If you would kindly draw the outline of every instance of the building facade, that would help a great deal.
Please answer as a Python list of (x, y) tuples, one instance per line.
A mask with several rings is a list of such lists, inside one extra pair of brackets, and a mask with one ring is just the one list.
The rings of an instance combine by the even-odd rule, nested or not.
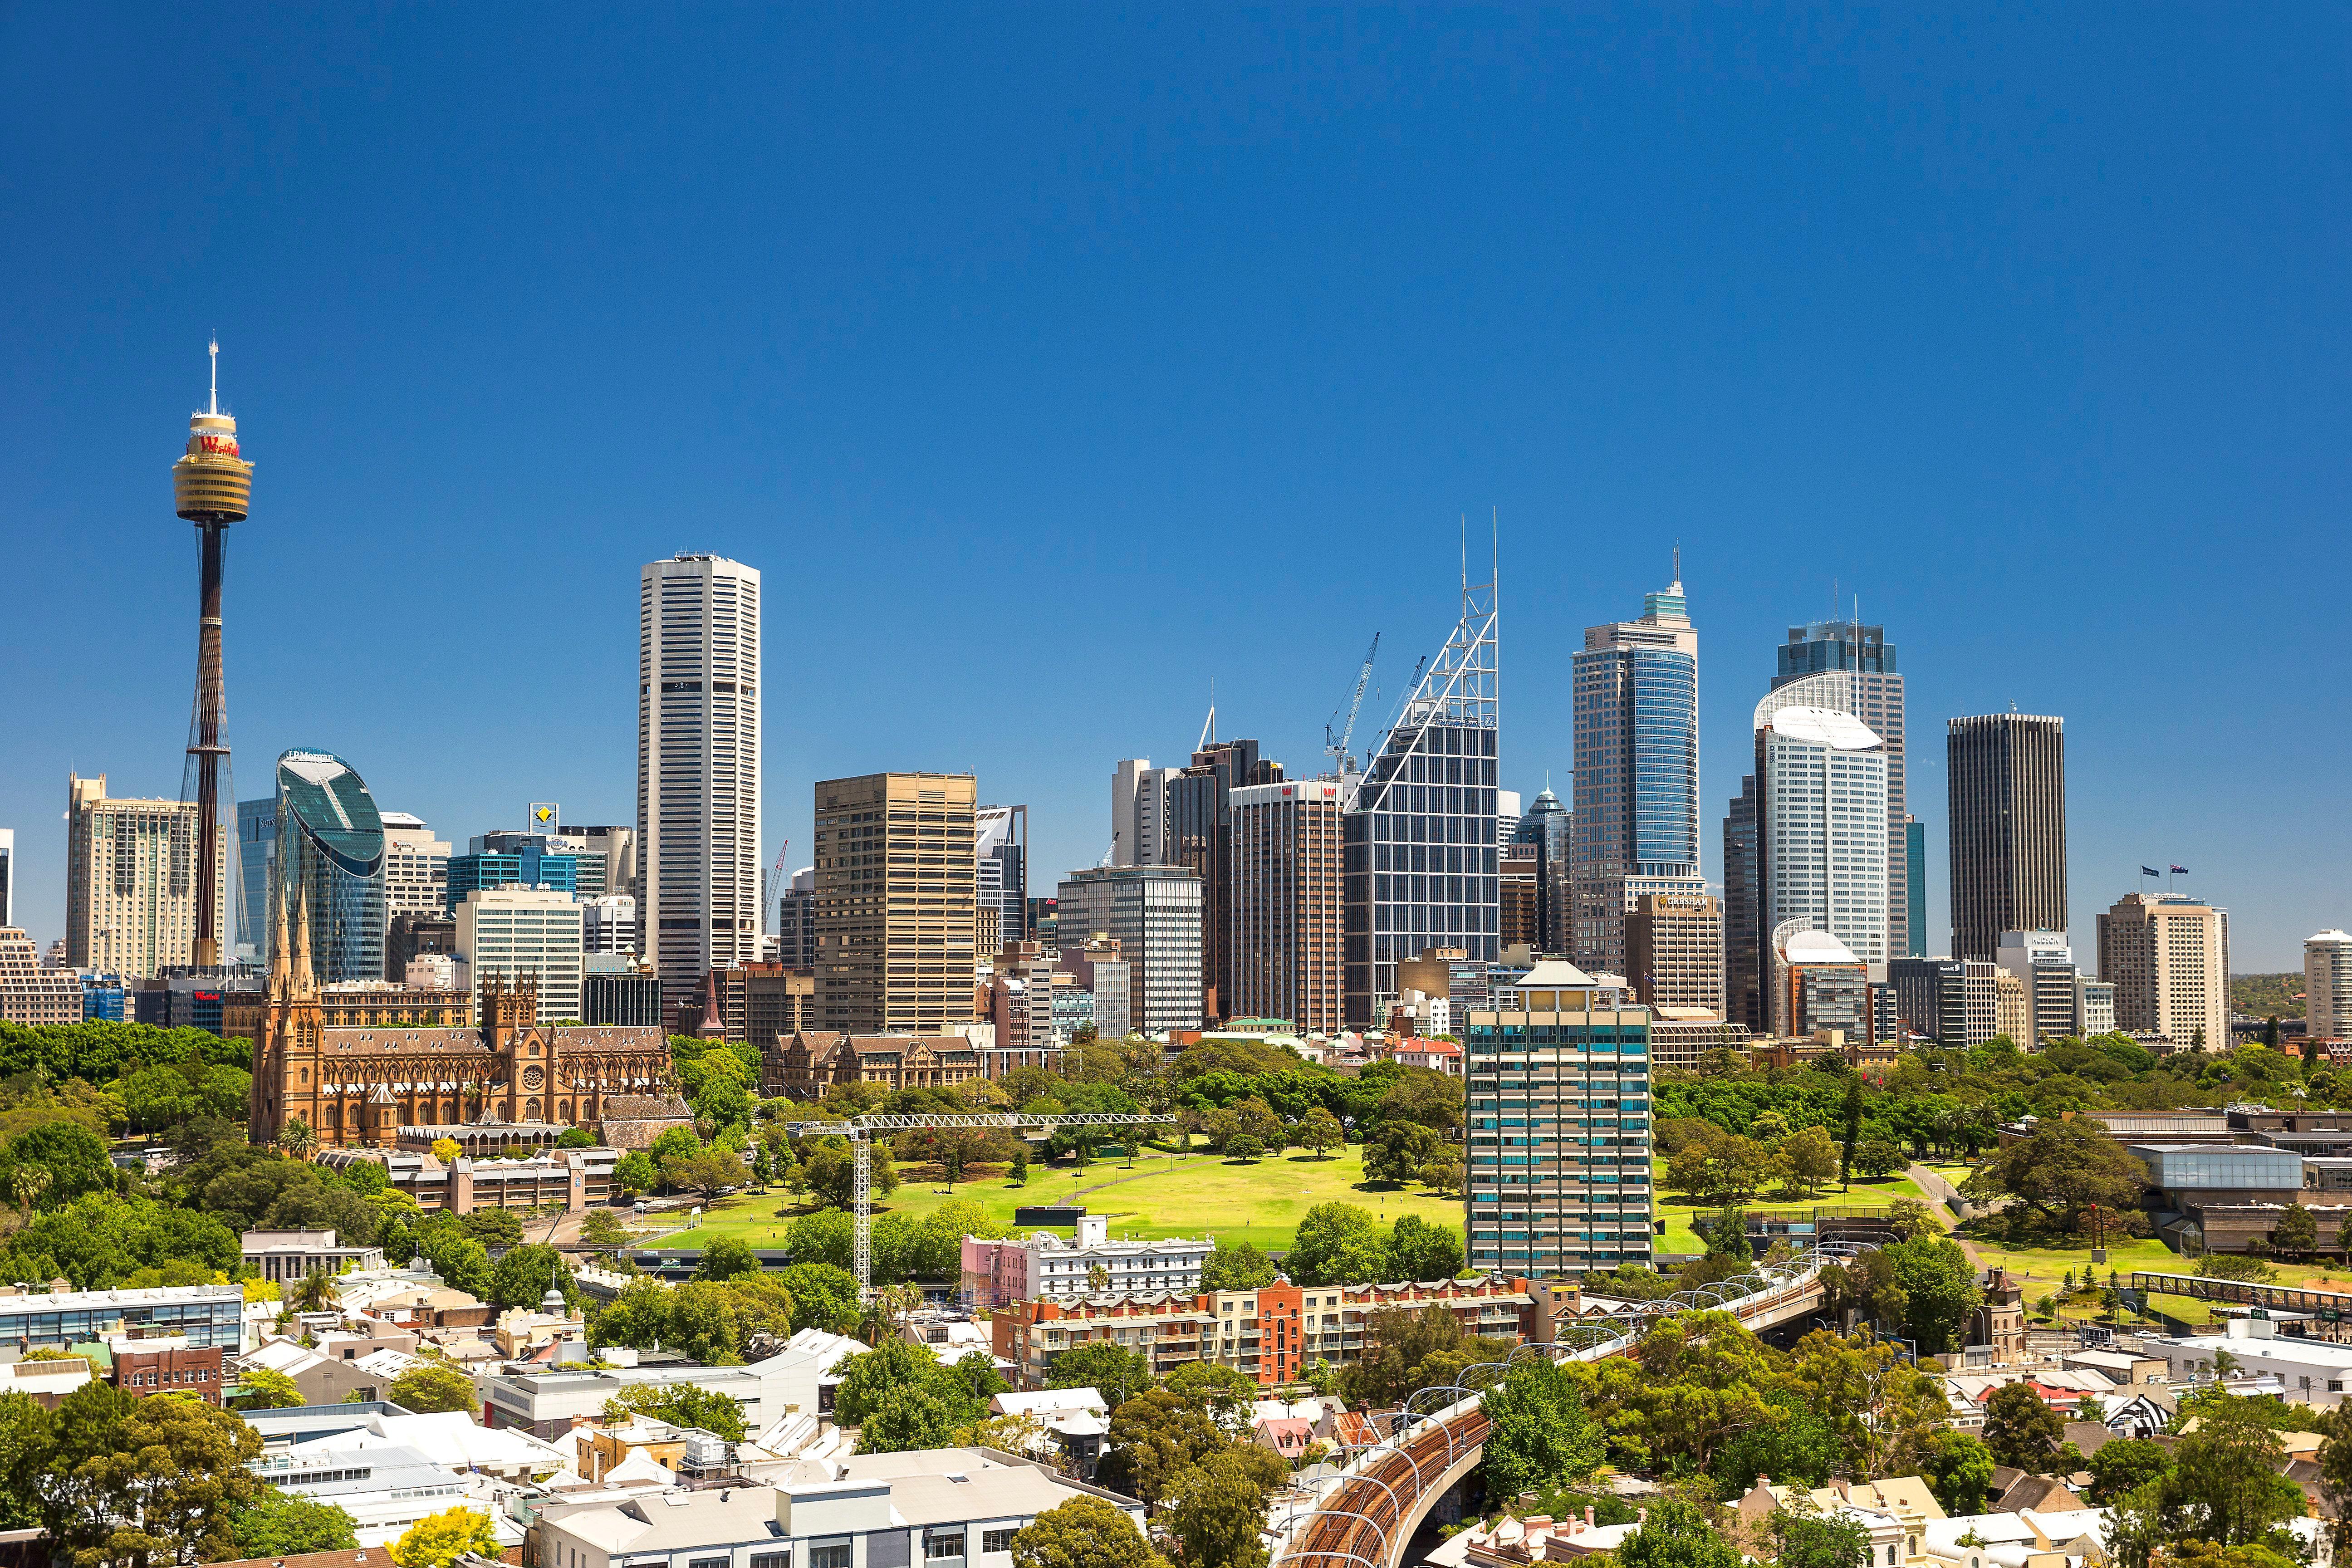
[(1760, 930), (1770, 933), (1791, 922), (1832, 934), (1864, 965), (1885, 964), (1891, 954), (1887, 893), (1888, 762), (1881, 738), (1846, 706), (1848, 676), (1815, 676), (1778, 688), (1755, 710), (1759, 814), (1757, 835)]
[[(1205, 883), (1191, 867), (1165, 865), (1092, 868), (1072, 872), (1057, 888), (1057, 918), (1064, 952), (1105, 937), (1116, 942), (1129, 972), (1128, 1030), (1156, 1036), (1171, 1029), (1197, 1029), (1203, 1025), (1202, 960)], [(1098, 993), (1097, 1027), (1105, 1027)]]
[(1130, 1000), (1133, 974), (1117, 938), (1100, 937), (1058, 950), (1058, 963), (1091, 998), (1089, 1018), (1100, 1038), (1110, 1040), (1123, 1039), (1133, 1026)]
[(1563, 962), (1538, 963), (1490, 1008), (1471, 1010), (1465, 1037), (1468, 1116), (1465, 1228), (1469, 1266), (1494, 1273), (1550, 1276), (1646, 1265), (1651, 1256), (1649, 1012)]
[(1950, 719), (1948, 722), (1948, 787), (1953, 952), (1972, 960), (1994, 960), (2003, 931), (2063, 931), (2068, 926), (2063, 721), (2055, 717), (2003, 713)]
[(1072, 1301), (1093, 1296), (1198, 1292), (1204, 1261), (1214, 1247), (1213, 1238), (1111, 1239), (1106, 1215), (1080, 1215), (1071, 1240), (1041, 1232), (1003, 1240), (965, 1237), (961, 1243), (961, 1289), (970, 1306), (992, 1309), (1028, 1300)]
[(1762, 901), (1758, 833), (1760, 795), (1755, 774), (1742, 778), (1741, 794), (1730, 801), (1724, 824), (1723, 864), (1726, 1005), (1728, 1019), (1756, 1032), (1768, 1027), (1760, 978), (1762, 972)]
[(816, 1004), (819, 1026), (834, 1033), (929, 1034), (974, 1018), (977, 780), (971, 774), (895, 773), (824, 781), (815, 784), (815, 858), (818, 951)]
[(789, 966), (814, 971), (818, 962), (816, 910), (816, 877), (814, 866), (793, 872), (788, 887), (779, 899), (777, 917), (778, 959)]
[(1388, 1017), (1399, 996), (1396, 964), (1431, 946), (1462, 947), (1473, 960), (1489, 963), (1500, 958), (1499, 852), (1496, 827), (1499, 697), (1498, 584), (1465, 586), (1458, 625), (1359, 774), (1352, 777), (1343, 841), (1343, 1017), (1349, 1027), (1375, 1027)]
[(1912, 952), (1910, 866), (1903, 826), (1908, 817), (1905, 679), (1898, 669), (1895, 647), (1885, 641), (1884, 627), (1856, 621), (1827, 622), (1789, 628), (1787, 640), (1779, 649), (1773, 690), (1827, 673), (1840, 676), (1838, 707), (1860, 719), (1879, 739), (1885, 765), (1887, 822), (1883, 830), (1888, 863), (1884, 879), (1887, 900), (1886, 952), (1891, 955)]
[(669, 995), (684, 995), (708, 970), (756, 960), (761, 931), (759, 832), (762, 756), (759, 695), (761, 647), (761, 574), (756, 569), (715, 555), (682, 554), (641, 569), (638, 807), (635, 836), (638, 906), (645, 951)]
[(621, 955), (592, 954), (583, 956), (581, 1021), (583, 1025), (666, 1027), (659, 978), (634, 959)]
[(2305, 944), (2305, 962), (2306, 1039), (2333, 1041), (2352, 1040), (2352, 936), (2339, 929), (2329, 929), (2308, 938)]
[(2135, 893), (2124, 898), (2097, 918), (2100, 975), (2114, 984), (2116, 1024), (2124, 1032), (2161, 1036), (2180, 1048), (2221, 1049), (2229, 1045), (2229, 940), (2226, 910), (2183, 895)]
[[(410, 813), (381, 812), (384, 837), (383, 920), (387, 931), (402, 915), (441, 916), (448, 910), (447, 882), (451, 844), (434, 837), (426, 823)], [(391, 966), (394, 961), (388, 955), (387, 979), (402, 978)]]
[(2003, 931), (1997, 939), (1995, 960), (2004, 972), (2015, 977), (2023, 992), (2026, 1012), (2026, 1031), (2012, 1037), (2022, 1048), (2077, 1034), (2080, 1026), (2076, 971), (2066, 932), (2062, 930)]
[(1574, 962), (1591, 972), (1626, 974), (1624, 921), (1635, 900), (1648, 892), (1705, 894), (1698, 845), (1697, 640), (1678, 580), (1664, 592), (1650, 594), (1639, 620), (1587, 628), (1584, 647), (1572, 658), (1575, 777), (1570, 875)]
[(1987, 1043), (1996, 1032), (1997, 964), (1941, 956), (1919, 959), (1903, 958), (1891, 961), (1887, 967), (1901, 1017), (1912, 1030), (1948, 1048), (1970, 1048)]
[[(94, 778), (68, 777), (66, 955), (68, 965), (144, 978), (190, 962), (196, 932), (195, 856), (198, 810), (194, 803), (108, 796), (105, 774)], [(215, 896), (225, 910), (228, 879), (224, 868)]]
[(362, 778), (341, 758), (322, 751), (290, 750), (278, 762), (276, 851), (272, 863), (271, 909), (307, 924), (310, 959), (320, 984), (383, 978), (386, 975), (383, 876), (386, 842), (381, 816)]
[(482, 1002), (491, 985), (511, 988), (528, 982), (534, 989), (539, 1013), (533, 1021), (542, 1026), (582, 1017), (583, 906), (565, 894), (509, 887), (470, 892), (456, 911), (456, 977), (457, 987)]
[(1725, 1004), (1725, 948), (1723, 900), (1703, 893), (1650, 893), (1642, 895), (1625, 922), (1627, 976), (1640, 1000), (1652, 1008), (1706, 1008), (1721, 1016)]
[(0, 928), (13, 925), (15, 903), (16, 850), (14, 829), (0, 827)]
[(818, 1100), (828, 1089), (850, 1084), (865, 1084), (888, 1090), (953, 1086), (981, 1080), (986, 1074), (982, 1048), (961, 1035), (919, 1037), (897, 1035), (858, 1037), (828, 1031), (807, 1031), (779, 1042), (762, 1054), (761, 1091), (768, 1097), (786, 1096), (802, 1100)]
[(1335, 782), (1305, 781), (1247, 786), (1232, 792), (1232, 901), (1228, 942), (1234, 990), (1230, 1007), (1240, 1016), (1286, 1018), (1301, 1033), (1336, 1033), (1341, 1026), (1342, 931), (1340, 900), (1341, 785)]
[(582, 902), (583, 952), (633, 956), (641, 952), (642, 942), (635, 900), (625, 894), (609, 894)]
[(35, 1026), (77, 1024), (85, 1020), (89, 995), (80, 976), (71, 968), (43, 968), (36, 943), (22, 928), (0, 926), (0, 1022)]
[(1570, 872), (1574, 816), (1548, 784), (1527, 806), (1513, 832), (1513, 846), (1518, 858), (1533, 860), (1534, 896), (1532, 931), (1525, 939), (1535, 953), (1563, 957), (1573, 938)]
[(1027, 806), (982, 805), (975, 810), (975, 911), (993, 911), (994, 937), (987, 943), (975, 942), (976, 952), (983, 959), (999, 951), (1005, 942), (1031, 940), (1027, 926)]

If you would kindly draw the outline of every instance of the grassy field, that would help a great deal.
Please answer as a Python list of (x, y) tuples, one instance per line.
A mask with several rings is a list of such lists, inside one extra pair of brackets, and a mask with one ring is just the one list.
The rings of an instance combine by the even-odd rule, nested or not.
[[(1744, 1212), (1769, 1215), (1803, 1214), (1817, 1208), (1850, 1206), (1866, 1207), (1882, 1206), (1898, 1198), (1922, 1199), (1924, 1195), (1915, 1183), (1905, 1177), (1855, 1180), (1850, 1191), (1843, 1191), (1833, 1183), (1817, 1197), (1788, 1201), (1757, 1200), (1740, 1205)], [(1654, 1248), (1660, 1253), (1703, 1253), (1706, 1245), (1694, 1229), (1693, 1219), (1713, 1214), (1713, 1206), (1664, 1190), (1667, 1161), (1656, 1157), (1653, 1163), (1653, 1180), (1658, 1195), (1655, 1217), (1665, 1221), (1665, 1232), (1654, 1238)]]
[[(909, 1178), (876, 1210), (922, 1217), (951, 1201), (969, 1202), (1008, 1227), (1017, 1205), (1076, 1203), (1109, 1218), (1112, 1236), (1145, 1238), (1206, 1234), (1269, 1249), (1288, 1247), (1299, 1221), (1316, 1204), (1339, 1199), (1365, 1207), (1385, 1225), (1409, 1214), (1462, 1229), (1460, 1200), (1440, 1199), (1423, 1187), (1396, 1188), (1364, 1183), (1360, 1148), (1350, 1146), (1320, 1161), (1301, 1152), (1242, 1165), (1204, 1152), (1181, 1156), (1148, 1149), (1139, 1152), (1131, 1171), (1122, 1160), (1100, 1158), (1087, 1167), (1034, 1165), (1025, 1188), (993, 1176), (960, 1184), (950, 1193), (943, 1184)], [(695, 1229), (662, 1237), (663, 1246), (694, 1247), (719, 1235), (740, 1237), (756, 1247), (780, 1246), (797, 1208), (791, 1194), (727, 1199)]]

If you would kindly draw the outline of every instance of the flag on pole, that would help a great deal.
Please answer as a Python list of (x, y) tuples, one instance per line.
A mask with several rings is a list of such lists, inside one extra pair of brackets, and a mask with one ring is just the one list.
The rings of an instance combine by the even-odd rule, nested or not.
[(2183, 866), (2176, 865), (2170, 865), (2169, 869), (2172, 874), (2189, 874), (2189, 868)]
[(2153, 868), (2143, 866), (2140, 869), (2140, 874), (2145, 877), (2158, 877), (2163, 874)]

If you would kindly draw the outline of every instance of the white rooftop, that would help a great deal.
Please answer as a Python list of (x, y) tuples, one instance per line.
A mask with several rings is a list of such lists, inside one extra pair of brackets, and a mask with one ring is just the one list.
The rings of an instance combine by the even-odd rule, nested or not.
[(1595, 984), (1593, 978), (1574, 965), (1564, 961), (1548, 959), (1537, 963), (1527, 974), (1513, 984), (1517, 990), (1588, 988)]
[(1859, 963), (1849, 948), (1832, 933), (1821, 930), (1805, 929), (1790, 933), (1783, 945), (1784, 955), (1789, 964), (1852, 964)]
[(1848, 752), (1871, 750), (1881, 745), (1881, 738), (1853, 714), (1832, 709), (1799, 706), (1780, 709), (1769, 717), (1773, 731), (1802, 743), (1823, 746), (1832, 751)]

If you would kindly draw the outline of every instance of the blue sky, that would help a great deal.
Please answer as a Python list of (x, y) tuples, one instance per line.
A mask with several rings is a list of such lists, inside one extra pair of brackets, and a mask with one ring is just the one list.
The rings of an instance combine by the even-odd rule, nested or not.
[(558, 798), (574, 820), (632, 821), (636, 568), (681, 549), (719, 551), (766, 574), (767, 835), (804, 858), (812, 780), (889, 767), (977, 770), (983, 797), (1032, 805), (1038, 879), (1101, 854), (1115, 759), (1183, 760), (1215, 679), (1222, 726), (1307, 769), (1376, 628), (1381, 708), (1454, 616), (1458, 518), (1501, 519), (1505, 778), (1529, 793), (1570, 766), (1568, 660), (1586, 624), (1634, 614), (1679, 540), (1703, 650), (1704, 840), (1710, 876), (1776, 641), (1843, 593), (1888, 629), (1910, 679), (1916, 811), (1930, 823), (1931, 923), (1945, 931), (1941, 720), (2016, 705), (2068, 718), (2077, 950), (2141, 863), (2193, 867), (2189, 886), (2232, 906), (2239, 969), (2287, 968), (2311, 930), (2352, 921), (2346, 883), (2347, 21), (2339, 9), (2013, 8), (2001, 16), (1272, 11), (1076, 6), (594, 10), (14, 6), (0, 16), (9, 329), (0, 401), (13, 439), (0, 634), (0, 823), (19, 832), (23, 918), (44, 941), (61, 931), (65, 775), (106, 771), (118, 792), (177, 792), (194, 668), (194, 546), (167, 486), (217, 331), (226, 395), (257, 469), (254, 516), (232, 532), (227, 674), (240, 793), (259, 794), (280, 749), (327, 746), (451, 837), (520, 822), (526, 801)]

